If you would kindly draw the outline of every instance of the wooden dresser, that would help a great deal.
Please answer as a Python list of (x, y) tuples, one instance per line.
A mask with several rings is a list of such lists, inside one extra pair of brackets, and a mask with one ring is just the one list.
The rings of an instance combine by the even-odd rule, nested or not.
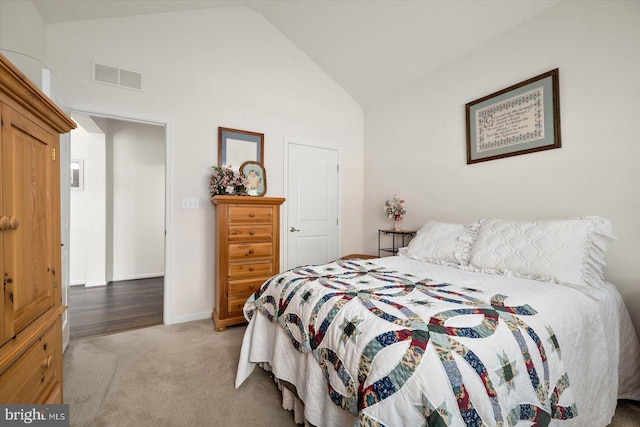
[(246, 322), (242, 310), (246, 299), (268, 279), (279, 272), (280, 264), (280, 246), (279, 242), (280, 232), (280, 205), (286, 200), (282, 198), (240, 196), (215, 196), (211, 201), (216, 207), (216, 261), (215, 306), (212, 315), (216, 331), (224, 331), (227, 326)]
[(0, 404), (55, 404), (63, 402), (62, 327), (61, 316), (66, 307), (61, 306), (60, 271), (60, 183), (59, 134), (69, 132), (76, 124), (1, 54), (0, 57), (0, 272), (3, 284), (0, 288)]

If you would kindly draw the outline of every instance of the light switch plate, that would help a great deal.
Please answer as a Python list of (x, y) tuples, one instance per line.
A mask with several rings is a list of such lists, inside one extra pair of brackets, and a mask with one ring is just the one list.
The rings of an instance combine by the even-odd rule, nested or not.
[(182, 200), (182, 209), (199, 209), (199, 199), (194, 197), (183, 197)]

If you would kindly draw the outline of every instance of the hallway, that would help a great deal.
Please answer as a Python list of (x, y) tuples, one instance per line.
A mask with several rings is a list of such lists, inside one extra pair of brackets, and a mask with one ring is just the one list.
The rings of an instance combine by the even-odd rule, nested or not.
[(106, 286), (93, 287), (73, 286), (69, 288), (69, 306), (70, 338), (72, 339), (109, 334), (163, 324), (163, 295), (164, 277), (113, 282)]

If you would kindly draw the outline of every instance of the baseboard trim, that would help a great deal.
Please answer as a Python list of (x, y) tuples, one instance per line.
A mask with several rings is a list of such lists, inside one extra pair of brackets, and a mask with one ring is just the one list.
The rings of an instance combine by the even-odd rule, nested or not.
[(99, 281), (89, 281), (85, 283), (85, 287), (89, 287), (106, 286), (107, 284), (107, 282), (103, 280)]
[(210, 319), (211, 317), (211, 311), (205, 311), (207, 312), (195, 313), (186, 315), (178, 316), (174, 316), (173, 319), (173, 324), (183, 323), (193, 321), (206, 319)]
[(75, 281), (71, 281), (69, 285), (72, 286), (81, 286), (85, 285), (86, 281), (82, 280), (79, 280)]
[(113, 282), (120, 281), (134, 280), (150, 278), (154, 278), (163, 277), (165, 273), (161, 272), (158, 272), (160, 273), (153, 273), (143, 274), (124, 276), (120, 276), (114, 277), (110, 280)]

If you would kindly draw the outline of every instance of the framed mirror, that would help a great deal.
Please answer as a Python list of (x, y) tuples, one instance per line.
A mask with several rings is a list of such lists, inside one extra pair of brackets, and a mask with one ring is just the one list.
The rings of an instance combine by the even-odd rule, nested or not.
[(264, 135), (265, 134), (228, 128), (219, 127), (218, 136), (218, 166), (223, 167), (230, 167), (235, 170), (239, 170), (241, 165), (248, 161), (256, 162), (263, 165), (264, 141)]

